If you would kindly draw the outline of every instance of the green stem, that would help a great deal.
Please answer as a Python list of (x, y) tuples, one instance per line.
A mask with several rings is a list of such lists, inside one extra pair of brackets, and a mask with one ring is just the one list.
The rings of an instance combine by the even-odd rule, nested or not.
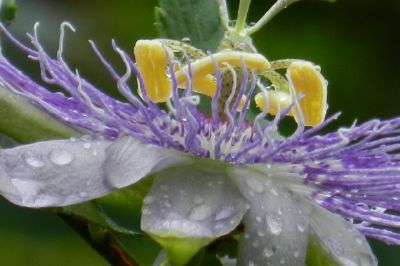
[(234, 30), (233, 32), (237, 34), (240, 34), (245, 27), (246, 25), (246, 20), (250, 4), (251, 0), (240, 0), (238, 14)]
[(298, 1), (300, 0), (279, 0), (275, 2), (275, 3), (264, 15), (254, 26), (248, 28), (247, 31), (248, 35), (250, 35), (262, 28), (265, 24), (269, 22), (273, 17), (288, 6), (293, 3)]
[(87, 222), (79, 218), (69, 215), (59, 213), (58, 216), (75, 231), (94, 249), (106, 260), (113, 266), (139, 266), (139, 264), (131, 258), (117, 242), (114, 236), (111, 232), (107, 231), (104, 232), (101, 237), (95, 236), (94, 238), (92, 230)]

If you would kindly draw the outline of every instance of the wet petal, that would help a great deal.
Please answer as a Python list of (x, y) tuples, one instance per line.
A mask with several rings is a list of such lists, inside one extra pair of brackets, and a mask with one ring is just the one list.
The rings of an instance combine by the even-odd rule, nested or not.
[(354, 266), (358, 265), (365, 266), (377, 265), (377, 261), (368, 243), (363, 235), (349, 222), (337, 214), (332, 213), (310, 201), (303, 199), (301, 199), (299, 204), (309, 219), (310, 229), (317, 241), (322, 247), (329, 254), (342, 265), (349, 265)]
[(131, 137), (127, 136), (115, 141), (107, 150), (107, 160), (104, 165), (106, 179), (109, 185), (114, 188), (121, 188), (133, 184), (148, 174), (162, 170), (170, 166), (190, 163), (191, 161), (190, 156), (185, 156), (181, 153), (150, 144), (146, 144)]
[(246, 210), (244, 201), (237, 189), (226, 176), (224, 171), (212, 171), (212, 166), (208, 168), (193, 165), (186, 167), (174, 168), (158, 173), (149, 195), (145, 198), (142, 213), (142, 229), (152, 235), (168, 252), (171, 259), (175, 261), (178, 265), (184, 263), (202, 247), (206, 245), (216, 238), (234, 230), (241, 220)]
[(243, 237), (240, 242), (238, 262), (238, 265), (304, 265), (308, 240), (308, 223), (295, 201), (287, 191), (276, 185), (263, 176), (242, 168), (237, 168), (229, 174), (237, 184), (242, 194), (250, 202), (250, 210), (245, 216), (244, 220), (245, 230)]
[(86, 141), (82, 140), (54, 140), (16, 147), (16, 148), (0, 150), (0, 190), (2, 195), (12, 202), (19, 205), (30, 207), (62, 206), (77, 203), (98, 197), (105, 194), (112, 189), (104, 183), (104, 175), (102, 165), (106, 157), (105, 150), (112, 142), (105, 140)]
[(85, 201), (102, 196), (111, 191), (134, 183), (152, 172), (157, 171), (179, 161), (172, 155), (167, 159), (165, 153), (160, 152), (160, 148), (143, 143), (130, 137), (124, 137), (113, 142), (108, 140), (93, 140), (89, 138), (40, 142), (9, 149), (0, 150), (0, 188), (1, 194), (14, 203), (22, 206), (33, 207), (64, 206)]

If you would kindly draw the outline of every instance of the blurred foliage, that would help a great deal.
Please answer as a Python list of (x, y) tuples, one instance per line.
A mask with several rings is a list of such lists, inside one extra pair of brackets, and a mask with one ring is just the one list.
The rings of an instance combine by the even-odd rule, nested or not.
[[(397, 81), (400, 72), (398, 39), (400, 34), (400, 1), (394, 0), (339, 0), (332, 4), (320, 1), (302, 1), (295, 4), (280, 14), (261, 31), (254, 35), (256, 47), (270, 59), (291, 58), (300, 58), (312, 61), (320, 65), (323, 73), (329, 81), (329, 115), (342, 110), (343, 116), (332, 126), (349, 125), (355, 119), (362, 121), (373, 118), (389, 118), (400, 114), (398, 102), (400, 98), (400, 87)], [(32, 32), (34, 22), (41, 21), (40, 38), (47, 51), (54, 55), (57, 49), (59, 26), (62, 21), (69, 21), (77, 27), (77, 33), (67, 33), (65, 57), (73, 69), (79, 67), (80, 73), (95, 84), (117, 97), (115, 84), (108, 74), (101, 66), (88, 45), (87, 39), (93, 39), (102, 52), (116, 64), (117, 69), (123, 70), (119, 57), (112, 51), (110, 39), (115, 38), (121, 47), (130, 51), (137, 39), (156, 38), (157, 32), (154, 26), (154, 8), (157, 0), (120, 0), (116, 1), (100, 0), (19, 0), (17, 17), (9, 28), (21, 40), (28, 42), (24, 32)], [(0, 221), (0, 233), (5, 241), (0, 242), (0, 265), (61, 265), (107, 265), (102, 259), (53, 215), (45, 211), (30, 210), (16, 207), (0, 199), (0, 209), (3, 217)], [(3, 41), (2, 49), (11, 61), (39, 80), (39, 66), (27, 60), (24, 55), (7, 42)], [(400, 247), (390, 246), (374, 241), (373, 246), (381, 265), (391, 265), (400, 259)], [(265, 1), (270, 5), (274, 1), (252, 0), (251, 16), (255, 22), (267, 8)], [(231, 11), (237, 10), (238, 0), (232, 2)]]

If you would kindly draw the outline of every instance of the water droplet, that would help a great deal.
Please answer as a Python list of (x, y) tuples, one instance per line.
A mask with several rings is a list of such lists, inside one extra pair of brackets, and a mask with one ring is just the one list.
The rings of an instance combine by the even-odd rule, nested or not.
[(359, 266), (359, 264), (353, 260), (349, 258), (345, 257), (340, 257), (339, 259), (342, 264), (342, 265), (347, 266)]
[(363, 239), (360, 237), (356, 237), (355, 240), (357, 244), (362, 245), (363, 243)]
[(262, 222), (262, 217), (258, 216), (256, 216), (256, 221), (258, 222)]
[(256, 248), (260, 245), (259, 244), (257, 241), (254, 241), (252, 244), (253, 247)]
[(152, 214), (149, 208), (142, 208), (142, 215), (151, 215)]
[(277, 196), (279, 196), (279, 193), (273, 188), (271, 188), (270, 193), (271, 191), (272, 195)]
[(53, 150), (49, 155), (49, 157), (50, 161), (57, 165), (61, 166), (63, 165), (67, 165), (71, 163), (73, 161), (74, 157), (72, 153), (66, 150)]
[(279, 235), (282, 231), (283, 227), (283, 222), (281, 216), (277, 214), (273, 213), (271, 214), (267, 214), (266, 217), (266, 222), (269, 229), (271, 233), (275, 235)]
[(39, 168), (44, 166), (46, 164), (43, 161), (38, 159), (39, 158), (33, 157), (26, 157), (25, 160), (28, 165), (35, 168)]
[(297, 228), (299, 232), (304, 232), (305, 231), (305, 227), (299, 224), (298, 223)]
[(165, 191), (169, 190), (169, 186), (164, 184), (163, 183), (160, 187), (161, 190)]
[(85, 149), (90, 149), (91, 147), (91, 143), (89, 142), (85, 142), (84, 141), (83, 146)]
[(246, 180), (246, 184), (250, 187), (249, 188), (258, 193), (260, 193), (264, 192), (264, 187), (262, 183), (256, 179), (254, 178), (250, 178)]
[(181, 189), (180, 191), (179, 189), (179, 194), (182, 196), (186, 196), (187, 194), (187, 192), (186, 191)]
[(295, 251), (294, 253), (294, 257), (297, 258), (300, 256), (300, 252), (299, 251)]
[(189, 216), (189, 219), (196, 221), (200, 221), (208, 218), (212, 213), (213, 212), (210, 206), (203, 204), (192, 209), (192, 210)]
[(79, 194), (79, 196), (83, 198), (87, 197), (88, 193), (83, 191), (80, 191)]
[(267, 258), (269, 258), (273, 256), (275, 252), (274, 251), (274, 250), (268, 247), (265, 247), (263, 251), (263, 255)]
[(249, 239), (250, 237), (250, 235), (246, 233), (245, 232), (244, 237), (245, 239)]
[(283, 257), (280, 261), (280, 264), (283, 264), (281, 265), (285, 264), (285, 259)]
[(200, 204), (204, 203), (204, 199), (198, 195), (195, 195), (193, 200), (195, 204)]
[(147, 196), (143, 199), (143, 203), (146, 204), (151, 204), (155, 201), (155, 197), (151, 196)]
[(232, 216), (235, 212), (234, 207), (230, 206), (227, 206), (222, 208), (216, 213), (215, 218), (215, 220), (218, 221), (224, 219), (225, 219)]
[(260, 238), (261, 237), (265, 236), (265, 232), (260, 230), (257, 232), (257, 234)]

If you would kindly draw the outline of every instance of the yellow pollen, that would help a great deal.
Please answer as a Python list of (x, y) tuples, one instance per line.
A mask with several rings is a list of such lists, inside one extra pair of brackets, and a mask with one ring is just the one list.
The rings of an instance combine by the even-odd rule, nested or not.
[(155, 40), (140, 40), (136, 42), (134, 49), (134, 53), (137, 67), (141, 72), (144, 82), (146, 92), (149, 98), (153, 102), (166, 102), (170, 96), (172, 87), (170, 79), (167, 75), (168, 63), (168, 55), (165, 49), (159, 41)]
[[(318, 67), (307, 61), (298, 61), (291, 63), (287, 70), (286, 76), (289, 82), (290, 87), (292, 87), (295, 93), (292, 97), (296, 97), (296, 95), (304, 95), (299, 101), (299, 105), (304, 118), (304, 122), (306, 126), (316, 126), (323, 122), (325, 118), (327, 107), (327, 82), (320, 73)], [(293, 108), (294, 117), (297, 121), (298, 116), (297, 111)]]

